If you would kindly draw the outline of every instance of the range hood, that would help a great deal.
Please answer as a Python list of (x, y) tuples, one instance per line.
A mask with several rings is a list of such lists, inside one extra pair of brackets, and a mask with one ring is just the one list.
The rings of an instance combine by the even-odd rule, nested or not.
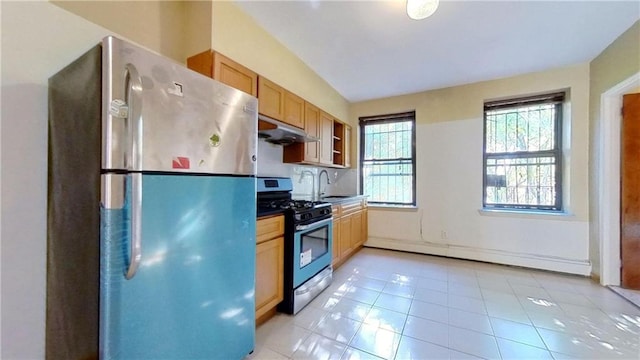
[(306, 134), (303, 130), (263, 115), (258, 115), (258, 137), (263, 139), (268, 142), (280, 145), (288, 145), (294, 143), (314, 142), (319, 141), (319, 138), (312, 137)]

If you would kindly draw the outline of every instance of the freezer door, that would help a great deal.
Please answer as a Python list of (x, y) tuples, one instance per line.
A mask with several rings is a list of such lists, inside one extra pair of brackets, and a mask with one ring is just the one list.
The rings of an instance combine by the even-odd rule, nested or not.
[[(111, 193), (115, 200), (102, 206), (100, 283), (100, 353), (102, 359), (240, 359), (253, 352), (255, 339), (255, 303), (254, 296), (255, 274), (255, 177), (197, 176), (148, 174), (142, 176), (141, 260), (134, 276), (126, 280), (131, 260), (129, 223), (131, 219), (131, 175), (108, 175), (115, 190)], [(123, 202), (117, 200), (126, 192)], [(126, 190), (117, 190), (121, 184)]]
[(175, 62), (113, 37), (103, 39), (103, 140), (102, 168), (107, 170), (150, 171), (255, 175), (256, 168), (257, 124), (257, 98), (194, 72)]

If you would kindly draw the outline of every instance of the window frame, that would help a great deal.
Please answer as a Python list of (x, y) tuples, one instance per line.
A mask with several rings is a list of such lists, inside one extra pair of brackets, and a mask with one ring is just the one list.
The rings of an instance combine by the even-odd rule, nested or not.
[[(361, 194), (364, 194), (364, 173), (365, 151), (366, 143), (365, 128), (367, 124), (371, 125), (395, 123), (402, 122), (411, 121), (411, 156), (412, 178), (412, 198), (410, 203), (390, 202), (382, 202), (368, 199), (368, 204), (375, 206), (376, 205), (394, 207), (416, 207), (416, 180), (417, 176), (416, 169), (416, 111), (407, 111), (409, 112), (380, 115), (359, 117), (359, 131), (360, 135), (359, 154), (359, 173), (360, 182), (359, 189)], [(406, 158), (399, 158), (395, 159), (373, 160), (374, 161), (390, 161), (409, 160)]]
[[(484, 210), (532, 211), (541, 212), (556, 213), (564, 211), (563, 194), (563, 169), (564, 165), (563, 158), (563, 115), (566, 92), (554, 92), (545, 94), (494, 101), (488, 101), (484, 102), (483, 121), (483, 177), (482, 206)], [(487, 160), (492, 159), (521, 159), (541, 157), (553, 156), (555, 167), (555, 201), (553, 205), (536, 205), (503, 203), (495, 204), (487, 204)], [(487, 111), (503, 109), (515, 109), (523, 107), (543, 104), (554, 104), (555, 108), (554, 131), (554, 148), (549, 150), (504, 152), (487, 154)]]

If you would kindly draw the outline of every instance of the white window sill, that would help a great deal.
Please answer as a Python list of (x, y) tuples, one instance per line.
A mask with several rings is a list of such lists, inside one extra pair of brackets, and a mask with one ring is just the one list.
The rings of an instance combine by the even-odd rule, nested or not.
[(483, 216), (505, 217), (533, 219), (550, 220), (572, 221), (577, 220), (575, 214), (564, 212), (539, 211), (531, 210), (519, 210), (497, 209), (478, 209), (478, 213)]

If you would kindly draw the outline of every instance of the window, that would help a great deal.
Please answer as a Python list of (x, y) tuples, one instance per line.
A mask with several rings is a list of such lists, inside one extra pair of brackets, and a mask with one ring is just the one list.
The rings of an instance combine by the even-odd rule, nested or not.
[(360, 117), (360, 151), (361, 189), (362, 193), (369, 196), (367, 201), (371, 204), (379, 204), (405, 206), (411, 206), (416, 204), (415, 197), (415, 111), (406, 113), (365, 117)]
[(562, 104), (564, 100), (564, 92), (545, 95), (484, 103), (484, 197), (483, 204), (485, 208), (521, 209), (558, 211), (562, 210)]

